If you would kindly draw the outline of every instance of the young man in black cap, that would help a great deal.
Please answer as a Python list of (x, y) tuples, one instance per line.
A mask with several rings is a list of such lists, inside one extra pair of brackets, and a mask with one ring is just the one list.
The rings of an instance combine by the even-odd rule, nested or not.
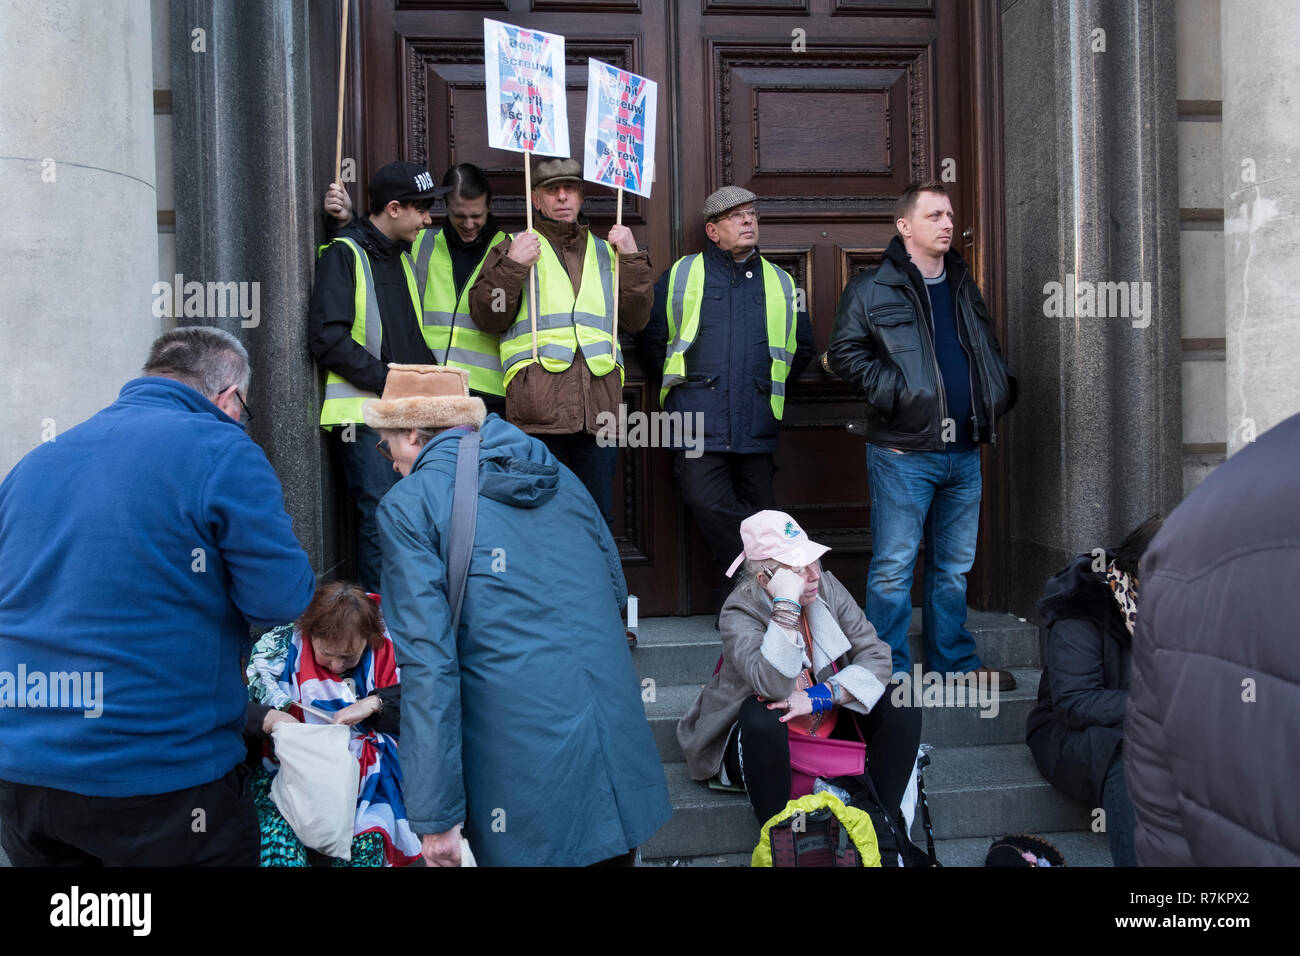
[(448, 187), (435, 187), (430, 172), (420, 164), (398, 161), (382, 167), (369, 182), (370, 214), (340, 229), (320, 250), (311, 305), (309, 343), (316, 362), (328, 370), (320, 423), (337, 437), (349, 490), (359, 510), (356, 578), (367, 590), (379, 591), (380, 557), (374, 510), (397, 477), (375, 447), (379, 437), (363, 424), (361, 402), (382, 394), (389, 362), (431, 364), (434, 360), (421, 332), (421, 308), (410, 248), (419, 231), (432, 225), (430, 210), (436, 197), (448, 191)]

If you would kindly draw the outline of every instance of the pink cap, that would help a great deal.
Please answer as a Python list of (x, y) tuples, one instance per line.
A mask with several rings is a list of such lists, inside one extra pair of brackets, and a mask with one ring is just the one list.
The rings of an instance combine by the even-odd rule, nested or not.
[(829, 551), (829, 547), (811, 541), (793, 519), (786, 513), (768, 510), (756, 513), (743, 521), (740, 528), (744, 550), (733, 562), (727, 572), (727, 577), (731, 577), (746, 557), (752, 560), (771, 559), (793, 567), (804, 567), (812, 563)]

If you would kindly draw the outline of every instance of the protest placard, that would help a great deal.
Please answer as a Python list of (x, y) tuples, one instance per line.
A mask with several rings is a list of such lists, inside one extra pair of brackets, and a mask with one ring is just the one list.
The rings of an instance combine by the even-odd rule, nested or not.
[(564, 157), (570, 156), (565, 88), (564, 37), (485, 19), (484, 30), (487, 115), (490, 147)]
[(657, 87), (655, 82), (598, 60), (588, 59), (589, 69), (584, 158), (584, 179), (649, 197), (653, 183)]

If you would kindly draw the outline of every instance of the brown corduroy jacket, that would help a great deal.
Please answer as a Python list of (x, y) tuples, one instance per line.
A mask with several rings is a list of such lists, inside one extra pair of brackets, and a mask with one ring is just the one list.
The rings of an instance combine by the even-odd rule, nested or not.
[[(597, 418), (604, 411), (616, 416), (623, 387), (617, 370), (602, 376), (594, 376), (579, 353), (570, 367), (555, 374), (536, 364), (527, 364), (513, 377), (506, 389), (506, 419), (527, 433), (538, 434), (598, 433)], [(478, 279), (468, 294), (471, 318), (482, 331), (505, 333), (517, 316), (528, 268), (508, 258), (509, 239), (489, 251)], [(631, 255), (619, 254), (619, 332), (636, 333), (648, 323), (653, 299), (653, 274), (648, 252), (640, 251)], [(587, 224), (559, 222), (538, 216), (534, 222), (535, 231), (548, 241), (568, 272), (575, 294), (580, 291), (588, 231)]]

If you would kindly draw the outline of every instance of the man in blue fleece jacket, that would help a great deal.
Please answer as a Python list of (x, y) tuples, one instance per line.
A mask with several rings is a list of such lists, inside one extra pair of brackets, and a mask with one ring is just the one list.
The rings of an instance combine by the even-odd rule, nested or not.
[(242, 761), (246, 701), (239, 662), (252, 625), (278, 625), (301, 614), (314, 592), (314, 573), (291, 528), (276, 473), (240, 422), (250, 375), (247, 354), (236, 338), (216, 328), (192, 327), (165, 332), (153, 345), (141, 377), (127, 382), (114, 404), (24, 456), (0, 485), (0, 841), (14, 865), (257, 865), (258, 827)]

